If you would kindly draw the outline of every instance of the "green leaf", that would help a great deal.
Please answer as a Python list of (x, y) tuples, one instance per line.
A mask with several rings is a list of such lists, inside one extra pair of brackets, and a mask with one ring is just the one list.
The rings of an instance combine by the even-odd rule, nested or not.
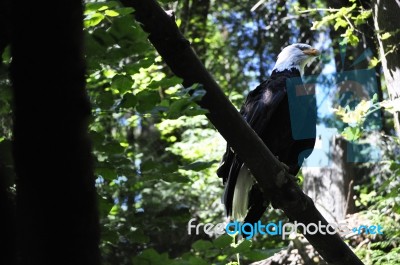
[(361, 136), (361, 131), (359, 127), (346, 127), (341, 134), (346, 140), (350, 141), (354, 141), (358, 140)]
[(140, 166), (141, 171), (144, 172), (153, 171), (157, 168), (159, 164), (158, 164), (154, 161), (149, 159), (147, 160), (142, 161), (141, 165)]
[(373, 102), (371, 103), (377, 103), (379, 100), (378, 94), (376, 93), (374, 93), (374, 94), (371, 101)]
[(122, 16), (130, 14), (134, 12), (134, 9), (130, 7), (126, 7), (122, 8), (117, 8), (116, 11)]
[(110, 154), (114, 154), (121, 155), (124, 153), (125, 149), (125, 148), (121, 146), (119, 142), (115, 141), (113, 141), (104, 145), (103, 149), (106, 153), (110, 155)]
[(5, 47), (3, 51), (2, 58), (2, 62), (5, 64), (9, 64), (11, 61), (11, 50), (10, 45), (9, 45)]
[(336, 22), (334, 26), (334, 29), (337, 30), (341, 27), (346, 28), (348, 26), (348, 22), (340, 17), (336, 19)]
[(199, 257), (195, 256), (190, 256), (192, 257), (189, 257), (188, 261), (190, 265), (208, 265), (210, 264), (203, 259)]
[(373, 68), (373, 67), (377, 66), (380, 61), (375, 57), (374, 57), (370, 60), (369, 65), (369, 67)]
[(357, 26), (361, 25), (366, 23), (367, 19), (372, 15), (372, 11), (370, 10), (363, 10), (354, 20), (354, 24)]
[(141, 68), (145, 68), (144, 69), (148, 68), (154, 64), (155, 62), (155, 58), (153, 57), (148, 57), (144, 58), (139, 60), (139, 61), (126, 65), (124, 69), (127, 73), (132, 75), (138, 73)]
[(124, 94), (128, 91), (131, 90), (134, 83), (134, 82), (131, 77), (130, 77), (123, 75), (115, 75), (112, 80), (111, 87), (119, 91), (120, 94)]
[(111, 209), (109, 213), (109, 215), (115, 215), (113, 216), (117, 215), (120, 209), (119, 205), (114, 205)]
[(96, 12), (96, 13), (89, 14), (84, 20), (84, 26), (87, 28), (95, 26), (99, 24), (105, 17), (103, 14), (99, 13)]
[(113, 203), (109, 201), (101, 196), (98, 195), (98, 202), (100, 215), (102, 218), (106, 217), (111, 210), (113, 206)]
[(174, 86), (182, 83), (183, 81), (182, 79), (176, 76), (174, 76), (170, 78), (162, 78), (162, 79), (158, 81), (154, 81), (150, 83), (149, 88), (166, 88)]
[(114, 102), (114, 98), (110, 90), (107, 91), (103, 91), (95, 98), (95, 102), (97, 105), (97, 107), (99, 107), (104, 110), (106, 109), (110, 109), (113, 106)]
[(183, 98), (173, 102), (168, 109), (167, 118), (172, 119), (176, 119), (182, 116), (183, 115), (183, 111), (189, 106), (191, 105), (191, 101), (187, 98)]
[(127, 16), (121, 16), (123, 17), (119, 17), (113, 18), (113, 22), (110, 29), (109, 28), (108, 33), (115, 37), (116, 39), (121, 40), (121, 39), (128, 40), (132, 41), (132, 43), (143, 40), (144, 41), (146, 40), (147, 36), (147, 35), (140, 27), (131, 17)]
[(87, 3), (85, 7), (85, 13), (89, 12), (105, 10), (109, 8), (112, 8), (117, 6), (119, 4), (115, 1), (109, 1), (105, 2), (95, 2)]
[(100, 65), (101, 59), (98, 58), (103, 58), (106, 53), (107, 47), (103, 45), (104, 44), (99, 42), (99, 39), (95, 38), (94, 38), (93, 34), (89, 34), (86, 30), (85, 32), (85, 52), (87, 57), (88, 65), (89, 70), (98, 69), (100, 68)]
[(395, 161), (391, 161), (391, 163), (389, 169), (394, 172), (395, 171), (400, 170), (400, 163), (398, 163)]
[(120, 15), (117, 11), (113, 10), (105, 10), (105, 12), (104, 12), (106, 16), (113, 17), (119, 16)]
[(355, 35), (350, 35), (349, 38), (349, 43), (353, 46), (357, 46), (359, 42), (359, 38)]
[(117, 174), (113, 168), (105, 167), (97, 167), (95, 173), (96, 171), (96, 175), (100, 175), (101, 176), (106, 180), (112, 181), (113, 180), (117, 177)]
[(231, 236), (227, 234), (223, 234), (217, 238), (213, 241), (214, 246), (218, 248), (224, 248), (230, 246), (233, 240), (232, 236)]
[(392, 33), (386, 32), (380, 36), (381, 40), (385, 40), (391, 37), (392, 35), (390, 34)]
[(124, 108), (133, 108), (135, 107), (137, 103), (137, 99), (135, 95), (131, 93), (125, 93), (120, 103), (119, 107)]
[(343, 34), (340, 35), (345, 38), (343, 40), (344, 43), (348, 42), (349, 43), (353, 46), (357, 46), (359, 42), (359, 38), (355, 35), (354, 31), (355, 30), (351, 28), (347, 28), (346, 32)]
[(160, 100), (160, 96), (158, 91), (156, 90), (145, 90), (140, 92), (136, 95), (136, 96), (138, 100), (138, 103), (136, 107), (137, 111), (142, 112), (140, 113), (145, 113), (153, 109)]
[(130, 242), (144, 244), (149, 242), (149, 238), (148, 236), (144, 234), (143, 230), (139, 230), (139, 229), (135, 231), (134, 230), (131, 234), (130, 232), (129, 239), (132, 241)]
[(139, 255), (133, 258), (133, 264), (154, 265), (162, 264), (164, 265), (168, 265), (172, 263), (172, 261), (168, 258), (168, 254), (166, 253), (160, 254), (155, 250), (153, 248), (149, 248), (144, 250), (143, 250)]
[(249, 250), (250, 250), (251, 244), (252, 246), (251, 240), (243, 240), (243, 241), (238, 244), (238, 245), (234, 247), (233, 251), (233, 255), (235, 253), (240, 253), (245, 252)]
[(197, 161), (190, 164), (184, 166), (183, 169), (186, 170), (201, 171), (210, 167), (215, 163), (218, 161), (209, 161), (205, 162), (201, 161)]
[(200, 115), (204, 115), (210, 112), (206, 109), (203, 109), (199, 107), (196, 108), (191, 109), (187, 109), (184, 114), (187, 116), (191, 116), (189, 117)]
[(197, 251), (204, 251), (209, 249), (213, 247), (213, 244), (209, 241), (203, 240), (199, 240), (197, 241), (192, 244), (192, 248)]
[(161, 177), (164, 181), (171, 183), (186, 183), (190, 182), (190, 179), (186, 176), (184, 176), (178, 173), (170, 173), (168, 174), (162, 174)]
[(252, 261), (257, 261), (261, 260), (266, 259), (271, 256), (275, 253), (277, 253), (280, 249), (270, 249), (266, 250), (250, 250), (242, 254), (248, 259)]

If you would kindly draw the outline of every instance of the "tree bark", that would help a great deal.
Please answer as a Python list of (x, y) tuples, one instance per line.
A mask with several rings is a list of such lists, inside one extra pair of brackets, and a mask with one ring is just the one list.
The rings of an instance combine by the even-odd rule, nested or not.
[(333, 137), (329, 154), (330, 154), (331, 165), (328, 167), (317, 167), (303, 168), (304, 182), (303, 187), (305, 193), (312, 198), (317, 208), (329, 222), (333, 222), (337, 223), (343, 221), (348, 213), (354, 213), (355, 208), (353, 185), (355, 177), (355, 164), (347, 162), (348, 153), (347, 148), (348, 142), (344, 139), (337, 136)]
[(11, 193), (9, 189), (12, 183), (11, 170), (6, 168), (10, 166), (8, 162), (6, 157), (9, 153), (9, 147), (4, 145), (9, 145), (9, 141), (4, 141), (0, 143), (0, 210), (2, 214), (2, 218), (0, 228), (0, 249), (2, 250), (2, 254), (0, 256), (0, 264), (12, 265), (16, 264), (16, 248), (15, 235), (16, 231), (15, 222), (15, 207), (14, 198)]
[[(13, 138), (13, 153), (17, 182), (17, 232), (18, 264), (67, 264), (98, 265), (100, 258), (98, 246), (99, 240), (99, 228), (91, 146), (87, 130), (91, 109), (85, 90), (85, 65), (83, 51), (83, 3), (79, 0), (71, 0), (60, 4), (49, 1), (34, 2), (25, 1), (22, 9), (19, 2), (14, 1), (12, 7), (13, 27), (11, 43), (12, 62), (10, 72), (13, 89), (13, 111), (14, 117)], [(50, 5), (56, 12), (47, 11)]]
[[(177, 76), (183, 78), (183, 85), (188, 88), (197, 82), (206, 90), (206, 94), (198, 103), (210, 112), (206, 115), (209, 119), (242, 159), (254, 176), (264, 192), (270, 192), (273, 205), (282, 209), (291, 220), (307, 225), (311, 223), (317, 223), (328, 224), (315, 207), (311, 199), (304, 194), (294, 180), (288, 176), (283, 167), (267, 148), (262, 141), (244, 120), (235, 108), (228, 100), (212, 77), (201, 63), (191, 48), (189, 43), (184, 39), (172, 18), (165, 13), (155, 0), (142, 1), (138, 0), (122, 0), (122, 4), (133, 7), (136, 11), (135, 17), (149, 34), (149, 39), (166, 62)], [(341, 239), (338, 234), (332, 235), (322, 235), (318, 233), (314, 235), (306, 234), (307, 239), (317, 250), (326, 261), (333, 265), (342, 265), (363, 264)]]
[[(9, 189), (12, 184), (10, 171), (6, 168), (10, 165), (6, 161), (8, 160), (9, 148), (8, 143), (10, 142), (6, 140), (0, 143), (0, 211), (2, 214), (2, 219), (0, 227), (0, 248), (2, 251), (0, 258), (0, 264), (7, 264), (12, 265), (16, 264), (15, 233), (16, 233), (15, 226), (15, 210), (14, 199), (11, 195)], [(3, 55), (4, 49), (8, 46), (10, 41), (11, 27), (9, 19), (11, 2), (8, 0), (2, 0), (0, 3), (0, 56)], [(0, 60), (0, 75), (7, 71), (6, 67), (3, 63), (3, 60)], [(4, 133), (4, 129), (0, 129), (0, 134)], [(2, 86), (0, 89), (4, 89)]]
[[(400, 39), (400, 22), (398, 18), (398, 15), (400, 11), (400, 1), (384, 0), (373, 0), (373, 14), (375, 30), (378, 35), (378, 39), (380, 58), (386, 82), (388, 93), (391, 100), (394, 100), (400, 97), (400, 51), (399, 47)], [(393, 118), (396, 135), (400, 136), (400, 112), (395, 112)], [(386, 39), (382, 39), (382, 33), (391, 33), (390, 37)]]

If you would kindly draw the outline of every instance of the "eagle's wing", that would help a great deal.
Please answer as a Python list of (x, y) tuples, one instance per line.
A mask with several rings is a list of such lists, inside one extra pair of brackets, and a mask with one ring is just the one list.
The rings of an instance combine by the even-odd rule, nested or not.
[[(286, 95), (286, 91), (285, 86), (286, 78), (279, 78), (275, 79), (270, 79), (262, 83), (255, 89), (249, 93), (244, 104), (241, 109), (240, 112), (244, 118), (257, 134), (260, 135), (264, 133), (264, 131), (268, 129), (268, 124), (274, 112)], [(222, 178), (225, 185), (224, 198), (224, 202), (227, 213), (228, 217), (232, 212), (232, 204), (234, 191), (238, 175), (243, 163), (241, 159), (236, 155), (228, 144), (226, 151), (223, 157), (217, 172), (218, 176)], [(249, 207), (252, 203), (252, 200), (250, 200)], [(256, 195), (260, 193), (255, 191)]]

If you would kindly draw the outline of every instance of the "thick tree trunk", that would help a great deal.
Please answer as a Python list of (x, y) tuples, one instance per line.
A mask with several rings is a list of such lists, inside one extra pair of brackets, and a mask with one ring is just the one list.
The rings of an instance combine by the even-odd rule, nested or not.
[[(9, 22), (10, 16), (10, 9), (11, 1), (9, 0), (4, 0), (0, 1), (0, 55), (2, 55), (5, 48), (9, 43), (10, 39), (11, 29), (10, 20)], [(0, 65), (2, 64), (2, 60), (0, 60)]]
[[(7, 264), (12, 265), (16, 264), (15, 233), (15, 207), (13, 199), (9, 190), (12, 182), (10, 176), (7, 162), (11, 162), (5, 157), (9, 155), (9, 141), (0, 142), (0, 210), (2, 217), (0, 228), (0, 247), (1, 251), (0, 260), (0, 264)], [(10, 40), (11, 28), (9, 19), (11, 2), (8, 0), (2, 0), (0, 3), (0, 55), (2, 55), (5, 49), (9, 44)], [(7, 71), (7, 70), (3, 63), (3, 60), (0, 60), (0, 75)], [(0, 135), (4, 133), (4, 130), (0, 128)], [(0, 89), (4, 89), (2, 86)]]
[(0, 210), (2, 217), (0, 228), (0, 247), (1, 251), (0, 260), (0, 264), (12, 265), (16, 264), (16, 248), (15, 235), (16, 231), (15, 226), (15, 207), (13, 197), (9, 189), (10, 185), (10, 175), (6, 167), (10, 165), (5, 164), (8, 159), (5, 158), (6, 153), (3, 151), (8, 151), (5, 147), (5, 141), (0, 144)]
[[(373, 0), (373, 14), (375, 30), (378, 34), (378, 39), (380, 58), (386, 82), (388, 93), (391, 100), (394, 100), (400, 97), (400, 51), (399, 47), (400, 41), (400, 21), (398, 18), (400, 10), (400, 2), (391, 0)], [(400, 113), (396, 112), (394, 115), (394, 125), (397, 135), (400, 136)], [(382, 39), (383, 33), (388, 33), (392, 35), (388, 38)]]
[(337, 223), (345, 219), (346, 214), (354, 212), (355, 206), (353, 198), (353, 181), (355, 177), (355, 164), (347, 162), (347, 141), (340, 137), (333, 137), (329, 154), (330, 154), (331, 165), (328, 167), (303, 168), (304, 180), (304, 192), (312, 198), (317, 208), (328, 221)]
[[(83, 3), (79, 0), (71, 0), (61, 4), (50, 1), (33, 2), (25, 0), (22, 9), (18, 2), (13, 2), (12, 16), (14, 25), (11, 43), (12, 63), (10, 72), (13, 89), (14, 138), (13, 151), (17, 181), (17, 239), (19, 264), (56, 264), (95, 265), (99, 264), (99, 227), (90, 142), (87, 131), (88, 120), (91, 110), (85, 90), (85, 66), (83, 52)], [(47, 11), (50, 6), (55, 12)]]

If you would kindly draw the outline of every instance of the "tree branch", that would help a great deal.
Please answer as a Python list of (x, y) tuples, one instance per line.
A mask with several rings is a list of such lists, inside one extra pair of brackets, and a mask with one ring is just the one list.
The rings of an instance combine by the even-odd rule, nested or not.
[[(271, 201), (274, 207), (281, 208), (291, 220), (307, 225), (311, 223), (327, 225), (328, 223), (318, 211), (310, 198), (304, 194), (293, 178), (290, 177), (281, 164), (258, 136), (244, 120), (236, 109), (227, 98), (191, 48), (189, 42), (183, 37), (175, 23), (174, 19), (167, 15), (155, 0), (121, 0), (124, 5), (132, 7), (136, 10), (135, 15), (136, 20), (141, 23), (144, 30), (149, 33), (148, 38), (171, 69), (178, 77), (183, 78), (183, 87), (189, 87), (196, 83), (200, 83), (206, 91), (206, 95), (198, 102), (200, 106), (209, 110), (207, 117), (213, 124), (234, 150), (241, 158), (252, 173), (263, 191), (271, 195)], [(318, 233), (314, 235), (306, 234), (308, 240), (325, 260), (333, 265), (359, 265), (363, 264), (338, 235), (323, 235)]]

